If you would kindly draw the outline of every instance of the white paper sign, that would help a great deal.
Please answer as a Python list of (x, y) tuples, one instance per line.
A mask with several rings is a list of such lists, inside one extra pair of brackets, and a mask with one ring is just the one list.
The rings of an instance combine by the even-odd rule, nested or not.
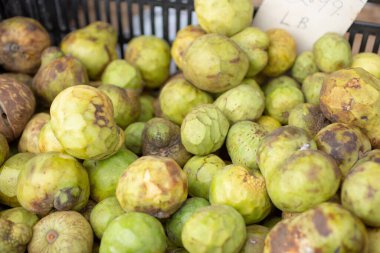
[(368, 0), (264, 0), (258, 12), (254, 18), (253, 25), (265, 30), (272, 28), (280, 28), (285, 29), (293, 35), (297, 42), (297, 47), (299, 52), (312, 49), (313, 43), (320, 37), (327, 32), (335, 32), (343, 35), (351, 25), (360, 11)]

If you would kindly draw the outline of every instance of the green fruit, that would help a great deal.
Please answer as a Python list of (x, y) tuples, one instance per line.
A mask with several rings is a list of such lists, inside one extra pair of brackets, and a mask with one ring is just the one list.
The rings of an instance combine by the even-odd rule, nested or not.
[(136, 120), (139, 122), (145, 122), (149, 120), (154, 117), (154, 112), (153, 103), (154, 99), (152, 96), (148, 95), (143, 95), (139, 97), (141, 108), (139, 118)]
[(215, 100), (214, 104), (218, 107), (229, 120), (231, 122), (235, 122), (245, 120), (255, 120), (259, 118), (262, 114), (265, 108), (265, 99), (264, 94), (258, 85), (250, 84), (242, 84), (225, 92)]
[(380, 55), (373, 53), (366, 52), (364, 53), (359, 53), (353, 56), (351, 67), (352, 68), (356, 68), (360, 67), (367, 71), (376, 77), (380, 79)]
[(6, 19), (0, 22), (0, 28), (1, 32), (0, 37), (0, 64), (5, 69), (11, 72), (14, 72), (30, 74), (34, 74), (37, 70), (41, 62), (41, 54), (44, 49), (50, 46), (51, 42), (49, 34), (41, 24), (37, 20), (25, 17), (16, 16), (16, 17)]
[(182, 241), (186, 250), (190, 252), (205, 253), (238, 253), (243, 246), (246, 239), (246, 231), (243, 217), (232, 207), (223, 205), (211, 205), (213, 206), (204, 207), (196, 210), (184, 225), (182, 233)]
[(0, 165), (1, 165), (5, 162), (9, 155), (10, 150), (9, 149), (9, 145), (7, 141), (7, 140), (4, 135), (0, 133)]
[(298, 127), (304, 129), (311, 136), (315, 136), (319, 131), (330, 123), (324, 116), (319, 107), (319, 106), (307, 103), (303, 103), (296, 106), (291, 110), (289, 116), (288, 121), (288, 125)]
[(59, 47), (52, 46), (47, 48), (42, 51), (40, 69), (44, 67), (55, 60), (59, 58), (65, 57), (64, 56), (64, 55), (62, 51), (61, 51)]
[[(237, 44), (230, 39), (224, 36), (216, 34), (209, 34), (197, 38), (190, 46), (185, 53), (184, 59), (183, 72), (186, 79), (199, 89), (214, 93), (226, 91), (240, 84), (248, 71), (249, 63), (247, 55), (239, 48)], [(213, 0), (209, 2), (215, 2)]]
[(380, 228), (369, 228), (367, 229), (368, 235), (368, 253), (380, 253)]
[(272, 132), (277, 129), (281, 127), (281, 123), (277, 120), (272, 117), (265, 115), (264, 115), (260, 117), (256, 122), (265, 129), (268, 133)]
[(77, 85), (66, 89), (59, 94), (54, 100), (50, 108), (51, 120), (51, 126), (56, 137), (68, 154), (81, 159), (103, 159), (115, 153), (124, 142), (124, 132), (117, 126), (115, 121), (112, 102), (107, 95), (97, 89), (90, 86), (82, 85)]
[(274, 171), (266, 178), (268, 194), (276, 207), (281, 210), (287, 212), (302, 212), (330, 199), (337, 191), (340, 185), (341, 174), (334, 160), (326, 154), (317, 150), (301, 150), (296, 152), (286, 160)]
[(125, 133), (125, 147), (130, 150), (139, 155), (142, 154), (142, 136), (146, 123), (144, 122), (134, 122), (136, 123), (131, 123), (125, 130), (124, 135)]
[(268, 49), (270, 43), (268, 35), (264, 32), (258, 28), (254, 27), (248, 27), (230, 38), (237, 43), (243, 50), (247, 55), (249, 59), (249, 64), (250, 64), (248, 72), (246, 77), (253, 77), (255, 76), (264, 69), (268, 62), (268, 54), (266, 50)]
[(345, 69), (337, 71), (329, 75), (323, 85), (320, 96), (320, 103), (321, 109), (324, 114), (330, 121), (344, 123), (356, 126), (362, 129), (364, 133), (368, 136), (374, 148), (380, 148), (380, 80), (361, 68), (356, 68), (354, 69)]
[(102, 238), (99, 253), (116, 253), (120, 252), (129, 253), (141, 252), (148, 253), (164, 253), (167, 246), (165, 233), (163, 228), (159, 221), (153, 217), (143, 213), (133, 212), (129, 212), (122, 215), (113, 220), (107, 227)]
[(264, 69), (263, 72), (266, 76), (275, 77), (279, 76), (284, 73), (289, 69), (290, 69), (294, 62), (296, 58), (296, 43), (293, 37), (286, 31), (282, 29), (271, 29), (266, 32), (270, 41), (268, 51), (268, 63)]
[(241, 121), (234, 124), (230, 129), (227, 136), (226, 143), (227, 150), (233, 164), (238, 164), (244, 166), (249, 169), (258, 169), (256, 158), (257, 152), (258, 147), (263, 139), (267, 133), (267, 131), (257, 123), (249, 121)]
[(278, 170), (287, 159), (295, 152), (299, 150), (317, 150), (316, 144), (312, 138), (308, 135), (306, 131), (300, 128), (295, 127), (291, 126), (285, 126), (279, 128), (271, 133), (265, 136), (259, 147), (257, 151), (257, 162), (259, 166), (261, 172), (266, 179), (273, 172)]
[(270, 231), (265, 240), (264, 253), (275, 253), (279, 252), (283, 253), (298, 252), (319, 252), (323, 253), (338, 252), (347, 252), (358, 253), (367, 252), (367, 236), (365, 227), (360, 220), (339, 205), (334, 203), (324, 203), (299, 215), (291, 219), (287, 219), (280, 222)]
[(211, 96), (205, 92), (199, 89), (194, 86), (183, 77), (183, 75), (177, 75), (169, 80), (162, 89), (159, 96), (159, 101), (163, 116), (167, 118), (176, 124), (180, 125), (187, 114), (195, 107), (202, 104), (208, 104), (214, 102)]
[(369, 161), (373, 161), (379, 163), (380, 163), (380, 149), (376, 149), (369, 151), (364, 154), (364, 156), (362, 156), (360, 160), (359, 160), (353, 165), (356, 166), (364, 162)]
[(39, 154), (32, 158), (25, 164), (25, 168), (19, 174), (17, 186), (17, 198), (21, 205), (25, 209), (34, 213), (43, 215), (48, 213), (54, 208), (57, 210), (81, 210), (86, 204), (88, 200), (90, 192), (89, 181), (87, 173), (80, 163), (74, 158), (68, 155), (54, 152)]
[(217, 156), (213, 154), (211, 154), (204, 156), (193, 156), (185, 165), (183, 169), (186, 174), (188, 178), (189, 194), (194, 197), (200, 197), (204, 198), (208, 200), (209, 198), (209, 190), (212, 179), (216, 173), (225, 167), (225, 163), (222, 159)]
[(314, 43), (313, 48), (313, 53), (315, 62), (320, 70), (324, 72), (329, 73), (345, 68), (350, 67), (352, 59), (351, 47), (348, 41), (342, 36), (336, 33), (327, 33), (322, 36)]
[(112, 102), (114, 111), (114, 119), (118, 126), (124, 129), (130, 124), (134, 122), (138, 119), (140, 112), (141, 107), (140, 102), (138, 96), (135, 92), (113, 85), (102, 85), (97, 88), (103, 92), (109, 97)]
[(38, 221), (39, 219), (37, 215), (32, 213), (21, 207), (17, 207), (9, 209), (8, 209), (4, 211), (0, 212), (0, 218), (2, 218), (13, 222), (17, 224), (23, 224), (27, 225), (32, 228)]
[(182, 206), (166, 223), (166, 230), (169, 238), (176, 246), (183, 247), (182, 238), (181, 238), (183, 227), (186, 222), (191, 216), (195, 211), (202, 207), (208, 206), (210, 205), (208, 201), (202, 198), (193, 197), (187, 200)]
[(126, 61), (135, 66), (140, 72), (142, 76), (143, 81), (146, 87), (151, 88), (157, 88), (161, 86), (169, 77), (170, 59), (170, 48), (167, 42), (157, 37), (151, 36), (146, 36), (144, 35), (136, 37), (130, 41), (128, 45), (125, 53), (125, 57)]
[(3, 165), (0, 169), (0, 202), (6, 205), (13, 207), (20, 206), (19, 202), (17, 199), (17, 182), (20, 172), (25, 169), (25, 164), (35, 155), (31, 153), (18, 153), (8, 159)]
[(181, 69), (183, 68), (183, 63), (185, 52), (195, 39), (206, 34), (206, 32), (198, 26), (190, 25), (183, 28), (178, 31), (171, 47), (171, 55), (178, 68)]
[(46, 123), (50, 121), (50, 115), (47, 113), (38, 113), (33, 116), (26, 125), (18, 144), (18, 150), (21, 152), (40, 153), (39, 143), (38, 138), (39, 140), (39, 135), (43, 127)]
[(367, 225), (375, 227), (380, 227), (380, 187), (378, 183), (378, 179), (380, 175), (380, 163), (373, 161), (367, 161), (353, 167), (347, 175), (342, 186), (341, 197), (343, 206), (358, 217)]
[(132, 163), (128, 168), (121, 176), (117, 185), (116, 196), (121, 206), (126, 212), (135, 211), (147, 213), (158, 218), (166, 218), (179, 209), (182, 204), (186, 199), (188, 191), (187, 186), (187, 179), (186, 175), (175, 161), (170, 158), (154, 156), (143, 156)]
[(336, 161), (343, 176), (347, 175), (352, 167), (361, 156), (365, 153), (371, 150), (371, 145), (367, 137), (357, 128), (346, 124), (338, 123), (334, 123), (329, 125), (324, 128), (315, 136), (315, 140), (317, 144), (319, 149), (332, 156)]
[(259, 171), (250, 171), (244, 167), (239, 165), (228, 165), (215, 175), (211, 183), (210, 190), (210, 202), (212, 205), (221, 204), (232, 206), (243, 216), (246, 224), (251, 224), (260, 222), (262, 220), (270, 213), (272, 205), (267, 192), (264, 178)]
[(59, 152), (64, 153), (64, 149), (60, 142), (57, 139), (55, 135), (51, 126), (51, 121), (49, 120), (42, 128), (39, 134), (38, 139), (38, 146), (40, 153), (51, 152)]
[(241, 0), (231, 1), (221, 0), (223, 1), (213, 0), (205, 1), (199, 0), (195, 0), (194, 4), (195, 10), (200, 26), (208, 33), (215, 33), (224, 35), (231, 36), (239, 32), (245, 28), (251, 25), (252, 22), (254, 6), (252, 1), (248, 0)]
[(230, 126), (228, 120), (220, 110), (215, 105), (205, 104), (195, 108), (187, 114), (181, 126), (181, 139), (184, 146), (188, 152), (197, 155), (207, 155), (219, 149), (223, 144)]
[(259, 225), (251, 225), (246, 228), (247, 232), (247, 237), (246, 242), (240, 253), (262, 253), (264, 248), (264, 241), (266, 236), (269, 231), (267, 227)]
[(304, 80), (302, 84), (302, 90), (304, 94), (306, 102), (309, 103), (316, 105), (320, 104), (319, 98), (320, 100), (320, 92), (324, 81), (327, 76), (327, 74), (326, 73), (318, 72), (314, 73), (314, 74), (307, 76)]
[(96, 205), (91, 212), (90, 217), (90, 223), (94, 232), (99, 239), (101, 239), (103, 235), (104, 232), (109, 224), (116, 218), (125, 213), (124, 212), (124, 211), (120, 206), (116, 198), (117, 197), (109, 197), (105, 199), (104, 199), (97, 204)]
[(143, 88), (142, 79), (140, 72), (137, 68), (130, 64), (126, 61), (121, 59), (117, 59), (108, 64), (102, 75), (101, 79), (102, 83), (114, 85), (122, 88), (131, 89), (139, 93)]
[(26, 246), (30, 240), (32, 236), (32, 232), (31, 228), (27, 225), (23, 224), (17, 224), (9, 220), (0, 217), (0, 252), (9, 253), (21, 253), (25, 252)]
[(305, 51), (298, 55), (291, 70), (292, 77), (295, 78), (298, 82), (302, 83), (306, 77), (315, 73), (318, 72), (318, 68), (315, 62), (313, 52), (309, 51)]
[(182, 167), (187, 161), (191, 156), (186, 150), (181, 141), (180, 131), (180, 127), (168, 120), (163, 118), (153, 118), (147, 122), (143, 131), (142, 136), (142, 152), (144, 156), (152, 155), (157, 156), (168, 157), (173, 159)]
[(94, 160), (88, 160), (84, 161), (83, 165), (87, 170), (89, 177), (91, 193), (90, 194), (91, 198), (96, 201), (99, 202), (109, 197), (114, 196), (119, 178), (132, 162), (138, 158), (134, 153), (126, 149), (121, 148), (116, 154), (103, 160), (98, 161)]
[(91, 253), (93, 244), (93, 232), (89, 223), (82, 215), (74, 211), (59, 211), (50, 214), (40, 220), (33, 228), (33, 236), (28, 246), (28, 252), (31, 253), (51, 252), (68, 253), (78, 252), (85, 253)]

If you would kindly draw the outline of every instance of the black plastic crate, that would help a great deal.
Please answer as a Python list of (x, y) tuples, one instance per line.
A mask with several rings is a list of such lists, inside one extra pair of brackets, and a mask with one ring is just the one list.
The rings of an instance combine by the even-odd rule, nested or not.
[[(40, 21), (50, 33), (55, 44), (58, 44), (61, 39), (69, 32), (84, 26), (96, 20), (102, 20), (113, 24), (118, 32), (118, 38), (121, 56), (123, 55), (125, 44), (133, 37), (143, 34), (152, 34), (171, 42), (173, 41), (176, 31), (187, 25), (196, 23), (196, 19), (193, 4), (193, 0), (0, 0), (0, 20), (15, 16), (25, 16), (34, 18)], [(369, 51), (378, 53), (380, 45), (380, 24), (361, 22), (356, 21), (350, 28), (348, 32), (348, 38), (351, 45), (357, 47), (361, 52), (366, 50), (370, 46)], [(372, 3), (380, 4), (380, 0), (371, 0)], [(373, 45), (368, 45), (369, 42)]]

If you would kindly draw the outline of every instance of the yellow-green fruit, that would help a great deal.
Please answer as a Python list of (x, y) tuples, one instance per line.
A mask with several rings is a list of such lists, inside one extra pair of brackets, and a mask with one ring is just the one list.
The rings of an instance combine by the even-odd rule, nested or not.
[(25, 209), (34, 213), (44, 215), (50, 212), (53, 208), (57, 210), (81, 210), (87, 203), (90, 193), (90, 189), (88, 175), (86, 171), (76, 159), (68, 155), (54, 152), (39, 154), (32, 158), (25, 164), (25, 168), (19, 174), (17, 185), (17, 198), (21, 205)]
[(356, 166), (364, 162), (369, 161), (373, 161), (379, 163), (380, 163), (380, 149), (373, 149), (373, 150), (366, 152), (363, 157), (362, 157), (355, 163), (355, 167)]
[(59, 152), (63, 153), (64, 149), (60, 142), (57, 139), (52, 129), (50, 119), (42, 128), (39, 134), (38, 139), (38, 146), (39, 150), (41, 153), (50, 152)]
[(47, 113), (38, 113), (33, 116), (29, 121), (25, 127), (25, 128), (20, 138), (18, 145), (18, 150), (21, 152), (41, 153), (39, 146), (39, 141), (38, 141), (40, 133), (45, 124), (50, 121), (50, 115)]
[(25, 164), (35, 155), (31, 153), (18, 153), (8, 159), (3, 165), (0, 169), (0, 203), (13, 207), (20, 206), (20, 204), (17, 198), (17, 182), (20, 172), (25, 169)]
[(269, 58), (267, 66), (264, 68), (263, 73), (268, 76), (273, 77), (279, 76), (291, 68), (296, 58), (297, 53), (296, 50), (296, 43), (293, 37), (286, 31), (282, 29), (272, 29), (267, 31), (267, 34), (269, 37), (270, 42), (268, 50), (268, 54)]
[(149, 214), (158, 218), (166, 218), (178, 210), (187, 197), (188, 189), (187, 176), (173, 159), (164, 157), (154, 156), (143, 156), (132, 163), (128, 168), (121, 176), (117, 185), (116, 196), (122, 208), (128, 212), (133, 211), (144, 212)]
[(281, 127), (281, 123), (279, 121), (272, 117), (265, 115), (264, 115), (260, 117), (256, 122), (265, 129), (268, 133), (272, 132), (277, 129)]
[(264, 244), (265, 238), (269, 230), (267, 227), (259, 225), (251, 225), (246, 227), (246, 229), (247, 237), (246, 242), (240, 253), (262, 253), (264, 248)]
[(115, 153), (124, 142), (124, 133), (116, 124), (114, 117), (113, 104), (106, 94), (93, 87), (84, 85), (79, 85), (70, 87), (61, 92), (54, 100), (50, 108), (51, 120), (51, 126), (56, 137), (68, 154), (81, 159), (103, 159)]
[(9, 149), (9, 145), (7, 140), (4, 135), (0, 133), (0, 165), (1, 165), (5, 162), (9, 155), (10, 150)]
[(224, 35), (231, 36), (239, 32), (245, 28), (251, 25), (252, 22), (254, 6), (252, 1), (248, 0), (237, 0), (233, 1), (223, 0), (210, 0), (206, 1), (200, 0), (195, 0), (194, 5), (198, 20), (201, 27), (208, 33), (215, 33)]
[(259, 171), (251, 171), (240, 165), (228, 165), (216, 174), (212, 180), (210, 187), (210, 194), (209, 196), (211, 205), (220, 204), (229, 205), (237, 210), (243, 217), (246, 224), (250, 224), (257, 223), (264, 219), (270, 212), (272, 207), (270, 199), (267, 192), (264, 178)]
[(32, 229), (28, 225), (22, 224), (18, 224), (4, 218), (0, 218), (0, 252), (9, 253), (24, 253), (27, 245), (32, 237)]
[(268, 234), (265, 241), (264, 253), (282, 253), (305, 252), (319, 252), (323, 253), (340, 252), (362, 253), (367, 252), (367, 246), (368, 240), (365, 226), (363, 225), (361, 221), (339, 205), (334, 203), (323, 203), (314, 208), (307, 211), (291, 219), (286, 219), (278, 223)]
[(303, 212), (317, 205), (330, 199), (336, 192), (340, 186), (341, 174), (335, 161), (329, 155), (317, 150), (299, 150), (292, 155), (286, 160), (274, 171), (270, 175), (266, 177), (267, 187), (268, 193), (275, 206), (279, 209), (286, 212)]
[(227, 135), (228, 131), (230, 125), (227, 118), (224, 115), (215, 105), (209, 104), (205, 104), (197, 107), (187, 114), (181, 126), (181, 139), (183, 144), (187, 151), (195, 155), (206, 155), (218, 150), (222, 146)]
[(157, 88), (161, 86), (169, 77), (170, 60), (170, 48), (167, 42), (157, 37), (151, 36), (139, 36), (131, 40), (128, 45), (125, 53), (125, 57), (126, 61), (135, 66), (140, 71), (145, 86), (149, 88)]
[(199, 89), (194, 86), (183, 77), (183, 75), (178, 75), (169, 80), (162, 89), (159, 96), (159, 101), (163, 116), (167, 118), (176, 124), (180, 125), (187, 114), (195, 107), (202, 104), (208, 104), (214, 102), (211, 96), (205, 92)]
[(318, 105), (320, 104), (320, 92), (324, 81), (328, 74), (320, 72), (318, 72), (311, 75), (307, 76), (304, 80), (302, 84), (302, 90), (304, 94), (306, 102), (311, 104)]
[(183, 72), (186, 79), (199, 89), (214, 93), (222, 92), (232, 88), (240, 84), (248, 71), (249, 63), (247, 55), (244, 52), (237, 44), (227, 37), (216, 34), (209, 34), (197, 38), (190, 46), (185, 54), (183, 68)]
[(175, 39), (173, 42), (171, 49), (171, 55), (174, 61), (180, 70), (183, 66), (183, 60), (185, 53), (185, 52), (195, 39), (206, 34), (206, 32), (201, 28), (198, 26), (190, 25), (183, 28), (177, 32)]
[(313, 52), (309, 51), (305, 51), (298, 55), (291, 70), (292, 77), (296, 79), (298, 82), (302, 83), (306, 77), (317, 72), (318, 72), (318, 68), (315, 62)]
[(15, 208), (8, 209), (4, 211), (0, 212), (0, 218), (2, 218), (13, 222), (17, 224), (24, 224), (30, 226), (31, 228), (37, 223), (39, 219), (37, 215), (33, 213), (28, 211), (22, 207), (13, 207)]
[(139, 98), (140, 104), (141, 106), (139, 118), (138, 117), (137, 122), (145, 122), (149, 120), (154, 117), (154, 109), (153, 107), (154, 97), (153, 97), (149, 95), (141, 95)]
[(380, 55), (378, 54), (366, 52), (364, 53), (359, 53), (353, 56), (351, 67), (354, 68), (358, 68), (358, 67), (362, 68), (370, 73), (376, 77), (380, 79)]
[(368, 253), (380, 253), (380, 228), (367, 228), (368, 238)]
[(350, 67), (352, 59), (351, 47), (347, 40), (342, 36), (336, 33), (327, 33), (322, 36), (314, 43), (313, 48), (313, 53), (315, 61), (319, 69), (324, 72), (329, 73), (345, 68)]
[(125, 136), (125, 147), (133, 152), (138, 155), (142, 154), (142, 136), (146, 123), (144, 122), (136, 122), (131, 124), (124, 130)]
[(368, 72), (361, 68), (356, 68), (354, 69), (345, 69), (334, 72), (328, 76), (323, 85), (320, 96), (320, 103), (321, 109), (324, 114), (330, 121), (344, 123), (356, 126), (362, 129), (363, 131), (369, 138), (373, 147), (380, 148), (380, 80), (378, 79)]
[(253, 77), (255, 76), (264, 69), (268, 62), (268, 55), (267, 50), (270, 43), (268, 35), (263, 31), (258, 28), (254, 27), (248, 27), (230, 38), (237, 43), (243, 50), (247, 55), (249, 59), (249, 63), (250, 65), (247, 73), (247, 77)]

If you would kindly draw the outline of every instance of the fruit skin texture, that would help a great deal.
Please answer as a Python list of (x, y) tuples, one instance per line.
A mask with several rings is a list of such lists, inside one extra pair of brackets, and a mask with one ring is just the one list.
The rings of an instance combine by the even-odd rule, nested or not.
[(28, 246), (28, 252), (31, 253), (51, 252), (70, 253), (76, 252), (81, 253), (91, 253), (93, 244), (93, 232), (90, 225), (82, 215), (74, 211), (59, 211), (50, 214), (39, 221), (33, 228), (33, 236)]
[(127, 212), (134, 211), (147, 213), (158, 218), (166, 218), (178, 210), (187, 197), (188, 189), (187, 176), (173, 159), (164, 157), (154, 156), (143, 156), (132, 163), (128, 168), (121, 176), (118, 183), (116, 191), (116, 196), (122, 208)]
[(16, 207), (14, 208), (8, 209), (4, 211), (0, 212), (0, 218), (2, 218), (13, 222), (17, 224), (24, 224), (32, 228), (38, 221), (39, 219), (37, 215), (32, 213), (21, 207)]
[(169, 77), (170, 59), (170, 48), (167, 42), (159, 38), (152, 36), (146, 36), (145, 35), (136, 37), (130, 41), (127, 47), (125, 54), (125, 60), (136, 67), (140, 71), (145, 86), (149, 88), (157, 88), (161, 86)]
[(29, 153), (18, 153), (11, 157), (4, 163), (0, 169), (0, 203), (13, 207), (21, 206), (17, 198), (17, 183), (20, 172), (25, 169), (25, 164), (32, 158), (36, 155)]
[(351, 63), (351, 68), (356, 68), (360, 67), (367, 71), (373, 75), (377, 78), (380, 79), (380, 55), (374, 53), (366, 52), (364, 53), (359, 53), (353, 56), (352, 65)]
[(211, 253), (215, 252), (226, 253), (238, 253), (245, 243), (246, 235), (245, 223), (243, 217), (232, 207), (224, 205), (211, 205), (213, 206), (204, 207), (197, 210), (187, 221), (184, 226), (182, 233), (182, 239), (185, 249), (190, 252), (205, 253)]
[(59, 211), (66, 210), (81, 210), (86, 204), (88, 200), (90, 192), (88, 175), (86, 171), (76, 159), (70, 156), (56, 152), (50, 152), (36, 155), (27, 162), (24, 169), (19, 174), (17, 186), (17, 198), (21, 205), (27, 210), (37, 214), (45, 215), (54, 208)]
[(137, 212), (128, 212), (114, 219), (107, 227), (102, 238), (99, 253), (116, 253), (120, 252), (129, 253), (141, 252), (148, 253), (164, 253), (167, 246), (165, 233), (163, 227), (157, 219), (146, 214)]
[(103, 235), (104, 232), (109, 224), (116, 218), (125, 213), (124, 212), (124, 211), (120, 206), (116, 198), (117, 197), (109, 197), (105, 199), (104, 199), (97, 204), (96, 205), (91, 212), (90, 217), (90, 223), (94, 232), (99, 239), (101, 239)]
[(64, 153), (64, 149), (60, 142), (57, 139), (52, 129), (51, 125), (51, 121), (49, 120), (42, 128), (38, 136), (38, 146), (40, 153), (51, 152), (59, 152)]
[(258, 169), (258, 167), (256, 159), (258, 146), (259, 146), (262, 140), (268, 132), (262, 127), (258, 124), (254, 122), (248, 121), (241, 121), (234, 124), (230, 129), (227, 136), (226, 143), (227, 150), (233, 164), (237, 164), (242, 165), (251, 170)]
[(304, 79), (304, 80), (302, 84), (302, 91), (304, 94), (306, 102), (309, 103), (316, 105), (320, 104), (319, 98), (320, 100), (320, 92), (324, 81), (327, 76), (327, 74), (322, 72), (317, 72), (313, 74), (308, 76)]
[(251, 25), (252, 22), (254, 6), (252, 1), (246, 0), (237, 0), (233, 1), (221, 0), (208, 0), (210, 1), (195, 0), (194, 5), (198, 20), (201, 27), (208, 33), (215, 33), (228, 36), (231, 36), (239, 32), (245, 28)]
[(173, 159), (177, 162), (179, 166), (183, 166), (191, 156), (186, 150), (181, 141), (180, 131), (180, 127), (168, 120), (163, 118), (153, 118), (147, 122), (143, 131), (142, 136), (142, 152), (144, 156), (152, 155), (157, 156), (168, 157)]
[(9, 220), (3, 219), (5, 218), (0, 218), (0, 252), (13, 253), (21, 253), (25, 252), (26, 246), (30, 240), (32, 236), (32, 229), (28, 225), (22, 224), (17, 224)]
[(218, 156), (213, 154), (210, 154), (205, 156), (193, 156), (185, 165), (183, 169), (187, 175), (188, 181), (188, 187), (189, 195), (195, 197), (200, 197), (209, 200), (209, 190), (212, 179), (217, 172), (221, 170), (225, 166), (225, 162)]
[(175, 245), (179, 247), (183, 247), (181, 235), (183, 230), (183, 227), (186, 222), (191, 216), (195, 211), (202, 207), (208, 206), (211, 204), (206, 200), (202, 198), (194, 197), (187, 200), (183, 205), (166, 223), (166, 230), (169, 238)]
[(171, 55), (178, 68), (181, 69), (183, 68), (183, 61), (184, 55), (189, 46), (192, 44), (195, 39), (206, 34), (206, 32), (201, 28), (198, 26), (190, 25), (185, 27), (178, 31), (171, 47)]
[(368, 239), (365, 227), (359, 219), (354, 216), (348, 211), (339, 205), (334, 203), (324, 203), (291, 219), (287, 219), (280, 222), (270, 231), (265, 240), (264, 253), (280, 253), (303, 252), (319, 252), (323, 253), (338, 252), (347, 252), (358, 253), (367, 252), (367, 243)]
[(343, 69), (330, 74), (324, 83), (320, 95), (320, 103), (321, 109), (327, 119), (333, 122), (345, 123), (359, 127), (369, 138), (373, 147), (378, 149), (380, 146), (380, 80), (361, 68), (356, 68), (354, 69)]
[(309, 51), (305, 51), (298, 55), (291, 70), (292, 77), (295, 78), (298, 82), (302, 83), (306, 77), (319, 71), (317, 66), (315, 62), (313, 52)]
[(134, 122), (127, 127), (124, 132), (125, 136), (125, 147), (133, 152), (138, 155), (142, 154), (142, 136), (146, 123), (144, 122)]
[(9, 155), (10, 150), (9, 145), (7, 141), (7, 140), (4, 135), (0, 133), (0, 165), (1, 165), (5, 162)]
[(90, 195), (93, 200), (99, 202), (107, 198), (115, 195), (117, 184), (120, 177), (130, 164), (135, 161), (138, 157), (132, 152), (126, 149), (122, 148), (116, 153), (110, 157), (99, 161), (95, 160), (87, 160), (83, 162), (83, 166), (85, 167), (87, 171), (89, 176), (90, 188)]
[(121, 59), (117, 59), (108, 64), (102, 75), (101, 80), (103, 84), (107, 84), (114, 85), (119, 87), (133, 90), (137, 92), (141, 91), (143, 87), (141, 74), (139, 70), (135, 67), (130, 64), (126, 61)]
[(340, 35), (336, 33), (326, 33), (315, 42), (313, 46), (313, 53), (315, 61), (319, 69), (324, 72), (329, 73), (345, 68), (350, 67), (352, 59), (351, 47), (349, 43), (345, 38)]
[(367, 228), (368, 238), (368, 253), (380, 253), (380, 228)]
[(61, 92), (54, 100), (50, 108), (51, 120), (51, 126), (56, 137), (68, 154), (80, 159), (103, 159), (115, 153), (120, 148), (124, 141), (124, 133), (116, 124), (114, 118), (114, 114), (112, 102), (107, 95), (94, 87), (83, 85), (76, 85), (68, 88)]
[(239, 85), (244, 78), (248, 70), (249, 64), (248, 57), (238, 45), (230, 39), (224, 36), (216, 34), (207, 34), (196, 39), (187, 50), (184, 57), (183, 72), (185, 78), (198, 88), (202, 90), (214, 93), (222, 92), (237, 86)]
[(164, 117), (179, 125), (180, 125), (185, 117), (193, 108), (202, 104), (208, 104), (213, 102), (212, 97), (207, 93), (199, 89), (194, 86), (184, 78), (182, 74), (180, 74), (172, 78), (165, 84), (160, 93), (159, 98), (160, 107), (162, 111)]
[(227, 118), (224, 115), (215, 105), (205, 104), (194, 108), (191, 112), (187, 114), (181, 126), (181, 141), (187, 151), (195, 155), (207, 155), (219, 149), (223, 144), (228, 132), (230, 125)]
[(319, 204), (328, 200), (334, 196), (340, 185), (341, 174), (335, 162), (331, 157), (320, 151), (316, 150), (300, 150), (291, 155), (286, 161), (266, 178), (268, 194), (276, 207), (281, 210), (287, 212), (303, 212)]
[(37, 70), (41, 62), (41, 56), (42, 52), (45, 48), (49, 47), (51, 43), (49, 34), (41, 24), (36, 20), (24, 17), (13, 17), (0, 22), (0, 63), (7, 71), (29, 74), (34, 74)]
[(265, 238), (269, 230), (267, 227), (259, 225), (251, 225), (246, 227), (247, 235), (247, 239), (245, 244), (240, 253), (262, 253), (264, 248), (264, 244)]
[(139, 99), (141, 107), (139, 118), (138, 117), (137, 122), (145, 122), (149, 120), (154, 117), (154, 109), (153, 107), (154, 97), (144, 94), (139, 97)]
[(0, 106), (0, 110), (2, 116), (0, 120), (0, 133), (6, 137), (8, 142), (12, 141), (19, 137), (24, 129), (25, 126), (34, 113), (36, 104), (35, 98), (30, 88), (26, 85), (20, 82), (16, 81), (12, 78), (0, 77), (0, 99), (2, 102)]
[(244, 167), (239, 165), (228, 165), (216, 174), (212, 180), (210, 188), (210, 201), (211, 205), (220, 204), (228, 205), (235, 208), (243, 217), (246, 224), (258, 223), (270, 213), (272, 206), (268, 195), (264, 178), (259, 171), (250, 171)]
[(363, 156), (363, 154), (371, 150), (371, 145), (368, 138), (356, 127), (341, 123), (334, 123), (327, 126), (320, 131), (318, 133), (315, 137), (315, 140), (319, 149), (328, 154), (332, 156), (337, 163), (341, 172), (343, 176), (346, 176), (349, 172), (354, 164)]
[(377, 179), (380, 177), (380, 162), (370, 161), (366, 161), (352, 168), (348, 174), (342, 185), (341, 198), (343, 206), (362, 220), (367, 226), (380, 227), (380, 187)]
[(281, 127), (281, 123), (277, 120), (272, 117), (265, 115), (264, 115), (260, 117), (256, 122), (265, 129), (268, 133), (272, 132), (277, 129)]
[(288, 70), (293, 64), (296, 58), (297, 53), (296, 50), (296, 43), (293, 37), (286, 31), (282, 29), (271, 29), (267, 31), (270, 42), (268, 50), (268, 54), (269, 58), (268, 63), (264, 69), (263, 72), (266, 76), (273, 77), (279, 76)]
[(235, 122), (243, 120), (255, 120), (259, 118), (262, 114), (265, 108), (265, 99), (264, 94), (258, 85), (253, 83), (251, 84), (242, 84), (225, 92), (215, 100), (214, 104), (218, 107), (229, 120), (231, 122)]

